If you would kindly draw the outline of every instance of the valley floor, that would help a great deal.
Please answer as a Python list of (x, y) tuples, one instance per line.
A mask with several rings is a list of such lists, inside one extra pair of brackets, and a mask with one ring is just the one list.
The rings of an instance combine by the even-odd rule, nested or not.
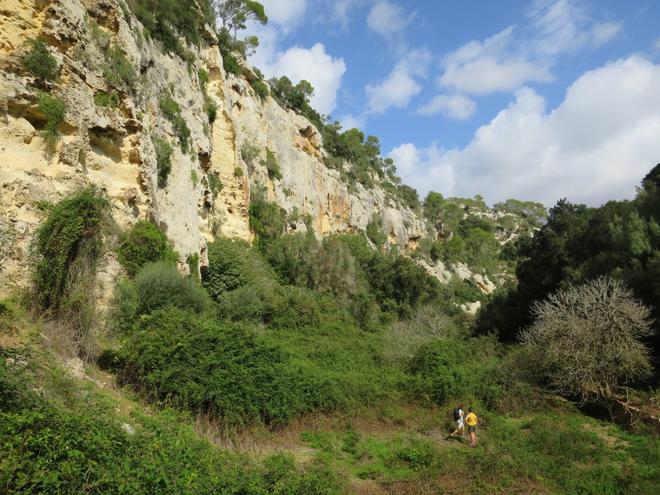
[(479, 446), (471, 450), (466, 439), (447, 437), (451, 428), (450, 409), (401, 401), (381, 402), (331, 414), (312, 413), (278, 429), (255, 426), (225, 430), (209, 417), (186, 414), (169, 408), (148, 406), (129, 390), (118, 386), (113, 375), (54, 351), (49, 331), (23, 315), (2, 326), (1, 354), (0, 491), (10, 493), (157, 493), (224, 493), (458, 494), (462, 493), (505, 494), (569, 493), (612, 494), (622, 493), (653, 494), (660, 488), (660, 445), (656, 436), (641, 428), (634, 433), (584, 415), (565, 400), (550, 395), (527, 409), (521, 404), (512, 404), (509, 415), (487, 411), (480, 415)]

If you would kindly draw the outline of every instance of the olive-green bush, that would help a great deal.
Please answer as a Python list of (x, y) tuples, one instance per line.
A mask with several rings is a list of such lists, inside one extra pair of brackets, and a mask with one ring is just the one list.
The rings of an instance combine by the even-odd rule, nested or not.
[(27, 41), (29, 49), (22, 60), (23, 66), (34, 76), (44, 81), (54, 81), (58, 73), (58, 64), (56, 60), (49, 50), (46, 44), (41, 39), (32, 39)]
[(153, 222), (143, 220), (136, 223), (126, 232), (122, 236), (118, 249), (118, 257), (121, 264), (130, 276), (135, 276), (145, 264), (160, 261), (176, 264), (178, 256), (171, 245), (165, 234)]

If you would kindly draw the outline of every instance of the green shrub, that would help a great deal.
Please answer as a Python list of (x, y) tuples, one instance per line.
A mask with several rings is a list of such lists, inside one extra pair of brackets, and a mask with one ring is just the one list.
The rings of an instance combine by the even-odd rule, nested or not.
[(268, 97), (270, 93), (267, 84), (261, 80), (257, 79), (253, 79), (250, 83), (251, 87), (255, 92), (262, 100)]
[(44, 127), (44, 135), (46, 140), (50, 146), (53, 146), (59, 138), (59, 127), (64, 120), (66, 112), (66, 107), (64, 101), (54, 96), (45, 93), (41, 93), (38, 102), (38, 110), (46, 116), (46, 123)]
[(181, 114), (181, 109), (179, 105), (170, 95), (164, 97), (158, 102), (161, 110), (165, 116), (172, 124), (175, 132), (179, 138), (181, 148), (183, 152), (187, 152), (189, 145), (190, 131), (184, 119)]
[(259, 156), (260, 152), (259, 148), (255, 145), (249, 143), (245, 143), (241, 148), (241, 157), (248, 167), (253, 168), (255, 160)]
[(264, 294), (255, 285), (245, 285), (236, 289), (224, 292), (218, 301), (218, 313), (221, 319), (237, 322), (243, 321), (244, 322), (260, 323), (265, 320), (267, 309)]
[(251, 285), (261, 292), (273, 292), (275, 285), (275, 274), (272, 269), (263, 259), (258, 251), (243, 241), (232, 240), (220, 237), (208, 246), (208, 266), (202, 268), (202, 284), (214, 300), (219, 301), (224, 292), (229, 292), (247, 285)]
[(203, 108), (208, 118), (210, 124), (214, 123), (217, 117), (218, 107), (214, 100), (208, 97), (205, 97)]
[(203, 68), (199, 68), (198, 71), (198, 78), (200, 82), (200, 85), (204, 88), (208, 85), (209, 81), (209, 72), (207, 71)]
[(258, 192), (252, 194), (249, 210), (249, 221), (250, 227), (257, 236), (262, 240), (272, 239), (278, 237), (284, 233), (286, 225), (286, 211), (275, 203), (266, 200), (263, 193)]
[(467, 341), (449, 338), (442, 338), (424, 345), (419, 349), (410, 362), (409, 370), (414, 377), (410, 384), (412, 394), (417, 397), (425, 397), (441, 405), (455, 399), (460, 401), (477, 400), (488, 407), (493, 407), (502, 392), (501, 386), (494, 381), (494, 373), (498, 360), (494, 340), (490, 338), (474, 339)]
[(387, 240), (387, 236), (383, 230), (382, 218), (380, 214), (375, 214), (372, 219), (368, 224), (365, 232), (367, 236), (376, 247), (380, 248), (386, 244)]
[(95, 313), (95, 304), (96, 266), (102, 252), (104, 233), (110, 221), (110, 206), (106, 199), (94, 188), (86, 188), (64, 199), (52, 207), (46, 220), (37, 228), (31, 247), (34, 260), (32, 277), (33, 289), (32, 303), (56, 317), (63, 324), (60, 331), (69, 339), (81, 357), (90, 358), (93, 351), (93, 342), (90, 330), (94, 325)]
[(29, 50), (22, 60), (23, 66), (34, 76), (44, 81), (55, 81), (58, 71), (58, 64), (56, 60), (49, 50), (46, 44), (40, 39), (27, 40), (29, 46)]
[(240, 167), (235, 167), (234, 172), (234, 177), (241, 178), (239, 177), (243, 177), (244, 173), (243, 169)]
[(217, 197), (224, 187), (222, 182), (217, 173), (210, 173), (208, 176), (208, 182), (209, 188), (213, 198)]
[(317, 326), (321, 323), (321, 310), (315, 293), (307, 289), (293, 286), (283, 286), (278, 291), (280, 297), (275, 300), (275, 304), (271, 311), (270, 320), (270, 325), (275, 328), (287, 328), (298, 329)]
[(118, 45), (113, 45), (107, 50), (103, 72), (104, 77), (109, 85), (122, 90), (128, 91), (132, 89), (137, 81), (137, 75), (133, 66), (126, 56), (125, 52)]
[(282, 176), (280, 171), (279, 164), (275, 155), (272, 151), (267, 149), (266, 152), (266, 159), (261, 162), (262, 166), (265, 166), (267, 170), (270, 179), (274, 179), (281, 180)]
[(223, 53), (222, 55), (223, 61), (223, 65), (226, 72), (233, 74), (237, 76), (240, 76), (242, 72), (242, 69), (237, 59), (230, 53)]
[(117, 108), (119, 105), (119, 95), (115, 92), (108, 93), (101, 91), (94, 94), (94, 101), (96, 105), (102, 107)]
[(162, 262), (146, 264), (136, 277), (134, 283), (126, 281), (118, 284), (115, 293), (114, 301), (113, 320), (115, 327), (122, 332), (130, 331), (133, 324), (143, 316), (162, 308), (173, 307), (185, 310), (191, 314), (200, 314), (206, 312), (210, 307), (210, 301), (206, 292), (193, 278), (184, 276), (171, 264)]
[(158, 187), (163, 188), (167, 186), (168, 178), (171, 171), (173, 149), (170, 143), (165, 139), (158, 137), (152, 137), (152, 141), (156, 155), (156, 159), (158, 183)]
[(124, 234), (118, 249), (118, 253), (119, 261), (130, 276), (135, 276), (145, 264), (161, 261), (167, 262), (173, 264), (177, 263), (178, 257), (164, 233), (153, 223), (149, 221), (139, 221), (131, 227), (129, 231)]
[(138, 315), (145, 314), (162, 307), (172, 306), (184, 309), (196, 313), (201, 313), (209, 309), (209, 303), (207, 293), (191, 279), (182, 275), (173, 264), (162, 262), (146, 265), (138, 274), (135, 279), (135, 286), (139, 297)]
[(197, 173), (193, 168), (190, 172), (190, 176), (191, 182), (194, 188), (196, 188), (199, 182), (199, 179)]
[(220, 418), (228, 425), (243, 425), (259, 419), (270, 425), (284, 424), (294, 417), (315, 407), (314, 395), (309, 393), (314, 385), (296, 370), (281, 351), (260, 341), (252, 331), (240, 326), (217, 323), (194, 316), (185, 311), (171, 308), (157, 311), (140, 319), (126, 344), (123, 356), (125, 367), (121, 373), (122, 380), (135, 385), (149, 397), (170, 402), (194, 411), (202, 411)]
[(104, 225), (108, 223), (109, 203), (95, 188), (87, 188), (80, 191), (64, 199), (52, 207), (47, 218), (36, 230), (32, 248), (35, 259), (33, 278), (36, 301), (43, 309), (50, 309), (56, 312), (62, 309), (63, 304), (75, 288), (75, 283), (81, 269), (94, 264), (99, 257), (102, 250)]

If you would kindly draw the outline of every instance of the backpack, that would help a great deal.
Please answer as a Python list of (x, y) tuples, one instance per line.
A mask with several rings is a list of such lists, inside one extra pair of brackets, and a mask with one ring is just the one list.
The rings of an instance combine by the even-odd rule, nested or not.
[(454, 409), (453, 414), (454, 420), (457, 421), (461, 418), (461, 411), (459, 408), (455, 408), (457, 409)]

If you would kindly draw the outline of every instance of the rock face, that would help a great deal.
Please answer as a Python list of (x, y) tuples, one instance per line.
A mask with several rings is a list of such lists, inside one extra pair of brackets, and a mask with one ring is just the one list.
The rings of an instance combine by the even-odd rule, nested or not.
[[(269, 199), (300, 218), (309, 218), (317, 235), (364, 231), (375, 214), (380, 214), (388, 241), (402, 249), (414, 249), (419, 239), (428, 234), (425, 222), (413, 211), (396, 203), (379, 186), (368, 190), (359, 185), (352, 191), (340, 178), (339, 172), (327, 168), (322, 160), (325, 154), (320, 134), (305, 118), (280, 106), (271, 98), (259, 99), (245, 78), (225, 74), (217, 45), (196, 49), (193, 65), (165, 52), (156, 42), (145, 38), (137, 20), (116, 0), (4, 0), (0, 15), (0, 211), (0, 295), (27, 283), (29, 240), (43, 216), (43, 202), (53, 202), (90, 183), (102, 189), (111, 201), (115, 220), (123, 229), (140, 219), (151, 218), (162, 227), (180, 254), (182, 264), (189, 255), (199, 254), (201, 263), (206, 263), (206, 245), (218, 235), (251, 240), (248, 213), (251, 190), (264, 189)], [(59, 64), (59, 78), (49, 87), (43, 88), (20, 66), (27, 40), (38, 37), (46, 41)], [(43, 89), (65, 101), (67, 110), (59, 142), (51, 150), (41, 134), (47, 118), (39, 109), (38, 98)], [(137, 75), (136, 83), (119, 90), (107, 84), (108, 54), (113, 47), (121, 47)], [(183, 153), (174, 128), (161, 109), (161, 100), (167, 95), (177, 102), (190, 133), (190, 149)], [(165, 187), (159, 187), (154, 138), (166, 139), (173, 145), (172, 167)], [(100, 273), (105, 291), (121, 268), (110, 253)], [(267, 151), (275, 156), (283, 178), (271, 180), (263, 163)], [(119, 98), (115, 108), (96, 105), (95, 95), (116, 92)], [(211, 124), (204, 107), (211, 100), (217, 107), (217, 118)], [(250, 147), (258, 151), (255, 159), (244, 160), (242, 151)], [(304, 221), (291, 221), (290, 230), (306, 230)], [(198, 68), (209, 73), (208, 84), (200, 80)], [(438, 271), (440, 280), (447, 278), (444, 267)]]

